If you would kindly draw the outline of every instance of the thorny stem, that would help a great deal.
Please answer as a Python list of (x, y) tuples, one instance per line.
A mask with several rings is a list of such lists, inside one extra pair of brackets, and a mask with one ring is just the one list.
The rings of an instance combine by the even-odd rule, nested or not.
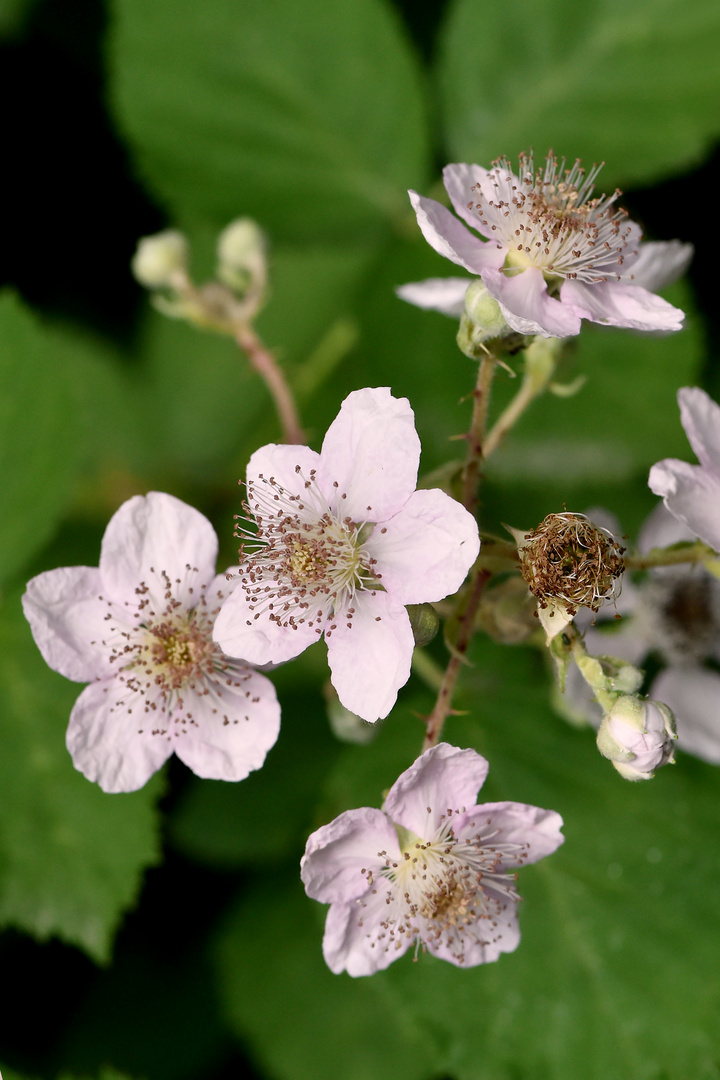
[(235, 328), (235, 340), (246, 355), (252, 367), (263, 379), (274, 401), (277, 413), (282, 427), (284, 443), (304, 445), (306, 438), (300, 423), (293, 395), (274, 356), (265, 346), (249, 324), (241, 324)]
[(459, 619), (459, 629), (453, 652), (442, 678), (434, 707), (426, 722), (426, 732), (423, 748), (423, 752), (439, 742), (445, 720), (452, 711), (452, 697), (473, 633), (475, 618), (484, 587), (491, 575), (489, 571), (476, 564), (470, 583), (470, 591)]
[(496, 357), (488, 351), (484, 354), (479, 366), (477, 382), (473, 394), (473, 408), (470, 428), (467, 435), (468, 445), (466, 457), (462, 473), (462, 503), (472, 513), (476, 502), (481, 459), (486, 455), (484, 444), (491, 386), (495, 368)]

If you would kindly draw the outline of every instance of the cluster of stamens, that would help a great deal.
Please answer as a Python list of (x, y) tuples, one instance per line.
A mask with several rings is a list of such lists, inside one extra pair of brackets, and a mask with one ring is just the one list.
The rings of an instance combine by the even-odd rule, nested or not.
[(494, 233), (509, 250), (505, 268), (511, 272), (531, 265), (540, 268), (552, 284), (553, 280), (574, 279), (594, 283), (621, 278), (624, 261), (637, 250), (628, 248), (639, 238), (639, 230), (627, 220), (627, 212), (613, 205), (621, 194), (618, 189), (611, 195), (592, 199), (593, 186), (603, 165), (596, 165), (586, 174), (578, 159), (570, 169), (550, 151), (543, 167), (535, 169), (532, 154), (520, 156), (519, 178), (513, 175), (510, 163), (504, 158), (495, 161), (488, 175), (495, 189), (495, 196), (489, 200), (479, 184), (473, 186), (468, 209), (478, 215), (480, 232), (492, 239)]
[[(489, 817), (477, 834), (469, 839), (459, 840), (453, 834), (452, 821), (461, 811), (448, 809), (441, 819), (442, 824), (431, 839), (424, 840), (397, 826), (401, 849), (400, 859), (390, 857), (385, 850), (377, 854), (385, 862), (378, 881), (370, 871), (363, 870), (370, 891), (357, 902), (362, 910), (368, 905), (369, 895), (384, 894), (388, 914), (367, 933), (373, 947), (386, 951), (402, 949), (409, 939), (424, 949), (447, 948), (459, 963), (464, 963), (466, 947), (487, 946), (500, 940), (505, 926), (500, 917), (507, 907), (520, 899), (515, 887), (516, 875), (499, 869), (505, 859), (517, 867), (527, 858), (527, 845), (503, 842), (497, 839), (498, 831)], [(363, 926), (362, 913), (357, 924)]]
[[(137, 713), (140, 725), (138, 733), (173, 737), (198, 724), (191, 704), (203, 698), (203, 713), (215, 714), (225, 726), (249, 719), (228, 709), (222, 698), (226, 689), (239, 690), (251, 678), (252, 672), (245, 664), (225, 656), (212, 639), (212, 627), (223, 597), (220, 592), (211, 602), (204, 585), (198, 589), (191, 583), (199, 571), (187, 565), (185, 579), (172, 578), (164, 571), (152, 571), (151, 583), (141, 582), (135, 590), (137, 602), (120, 605), (106, 599), (108, 632), (102, 643), (110, 652), (110, 662), (118, 668), (117, 678), (126, 688), (120, 703), (131, 715)], [(246, 690), (242, 698), (252, 702), (258, 701)]]
[(618, 595), (620, 580), (625, 568), (622, 556), (625, 549), (620, 547), (609, 532), (593, 524), (584, 515), (568, 513), (548, 515), (535, 531), (525, 534), (525, 541), (520, 550), (521, 572), (531, 591), (537, 598), (541, 609), (558, 600), (564, 603), (570, 615), (576, 615), (578, 607), (587, 607), (596, 612), (603, 601)]
[[(275, 478), (262, 475), (247, 484), (247, 499), (243, 504), (245, 512), (235, 534), (241, 539), (239, 585), (245, 592), (252, 617), (246, 621), (250, 625), (263, 614), (280, 626), (296, 629), (302, 624), (313, 626), (319, 635), (332, 615), (342, 617), (350, 627), (355, 611), (351, 603), (358, 590), (381, 587), (374, 560), (362, 547), (374, 528), (371, 522), (358, 523), (334, 513), (318, 487), (314, 468), (306, 478), (298, 465), (295, 470), (303, 483), (303, 494), (294, 494), (283, 487)], [(338, 503), (346, 498), (334, 483)], [(327, 635), (335, 629), (334, 625), (326, 628)]]

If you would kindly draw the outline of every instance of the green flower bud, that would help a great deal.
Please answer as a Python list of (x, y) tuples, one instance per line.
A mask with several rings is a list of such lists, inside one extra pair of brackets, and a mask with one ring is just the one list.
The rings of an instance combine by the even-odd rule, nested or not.
[(173, 288), (178, 272), (186, 274), (188, 258), (188, 244), (184, 234), (174, 230), (168, 230), (158, 234), (141, 239), (131, 263), (131, 267), (133, 274), (140, 284), (150, 289), (160, 289)]
[(496, 300), (492, 297), (479, 277), (470, 283), (465, 296), (465, 310), (461, 318), (457, 339), (458, 345), (465, 355), (476, 359), (481, 358), (485, 351), (484, 344), (493, 339), (505, 337), (514, 333), (507, 323)]
[(430, 643), (437, 634), (440, 623), (439, 616), (430, 603), (412, 605), (406, 605), (416, 646), (424, 646)]
[(259, 294), (264, 291), (267, 277), (266, 242), (265, 235), (255, 221), (249, 218), (239, 218), (228, 225), (219, 236), (217, 246), (218, 265), (216, 276), (238, 294), (243, 297), (251, 290)]

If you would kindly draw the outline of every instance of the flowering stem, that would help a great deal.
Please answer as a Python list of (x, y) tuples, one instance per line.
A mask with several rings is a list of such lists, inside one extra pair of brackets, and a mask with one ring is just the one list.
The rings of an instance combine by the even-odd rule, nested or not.
[(282, 427), (284, 443), (305, 445), (306, 438), (300, 423), (293, 395), (274, 356), (265, 346), (249, 324), (240, 324), (235, 327), (235, 340), (246, 355), (252, 367), (263, 379), (274, 401), (276, 410)]
[(662, 566), (676, 565), (686, 563), (701, 563), (705, 564), (718, 562), (718, 555), (706, 544), (699, 540), (693, 543), (672, 546), (668, 548), (655, 548), (642, 555), (624, 555), (626, 569), (642, 570)]
[(423, 748), (423, 752), (439, 742), (445, 720), (452, 711), (452, 696), (462, 667), (466, 662), (466, 655), (473, 633), (475, 618), (484, 587), (491, 575), (489, 571), (476, 564), (470, 582), (470, 592), (461, 600), (462, 608), (459, 614), (459, 622), (457, 638), (453, 647), (453, 653), (443, 674), (434, 707), (426, 722), (426, 732)]
[(552, 339), (535, 337), (525, 349), (525, 370), (519, 391), (497, 420), (484, 441), (483, 456), (487, 459), (504, 438), (534, 399), (545, 391), (555, 370), (562, 342), (558, 339)]
[(473, 392), (473, 409), (470, 429), (467, 435), (468, 447), (462, 474), (462, 503), (472, 513), (476, 501), (481, 459), (485, 456), (484, 445), (485, 433), (492, 381), (495, 369), (496, 357), (491, 353), (486, 351), (480, 362), (476, 386)]

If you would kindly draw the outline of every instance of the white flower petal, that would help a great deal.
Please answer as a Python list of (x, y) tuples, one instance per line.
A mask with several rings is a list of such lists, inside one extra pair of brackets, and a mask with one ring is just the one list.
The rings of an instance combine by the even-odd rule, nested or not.
[(681, 421), (689, 441), (702, 466), (720, 479), (720, 408), (702, 389), (695, 387), (686, 387), (678, 390), (678, 398), (681, 414)]
[(426, 240), (442, 256), (463, 267), (473, 275), (480, 275), (487, 269), (497, 269), (504, 263), (505, 251), (494, 241), (485, 241), (474, 235), (443, 205), (432, 199), (426, 198), (411, 190), (409, 194), (421, 230)]
[(678, 737), (677, 745), (680, 750), (698, 757), (711, 764), (720, 765), (720, 675), (713, 671), (698, 667), (673, 667), (665, 670), (654, 680), (652, 687), (652, 697), (668, 705), (675, 715)]
[(470, 279), (464, 278), (446, 277), (448, 278), (433, 278), (420, 282), (408, 283), (396, 288), (396, 295), (407, 302), (424, 309), (435, 310), (449, 316), (458, 317), (463, 314), (465, 294), (470, 283)]
[(74, 681), (84, 682), (113, 676), (115, 669), (110, 660), (112, 648), (103, 644), (103, 638), (108, 632), (107, 614), (109, 610), (107, 602), (101, 599), (103, 588), (99, 569), (86, 567), (68, 567), (47, 571), (30, 580), (22, 600), (24, 613), (30, 625), (35, 642), (49, 667)]
[(484, 803), (473, 809), (456, 821), (453, 830), (455, 836), (469, 841), (490, 819), (493, 836), (490, 846), (494, 843), (498, 845), (511, 844), (521, 845), (521, 849), (516, 854), (501, 851), (498, 866), (499, 870), (510, 870), (526, 864), (534, 863), (557, 850), (562, 844), (565, 838), (560, 831), (563, 825), (563, 819), (557, 812), (515, 802)]
[[(151, 492), (146, 496), (136, 496), (125, 502), (111, 518), (102, 541), (100, 567), (103, 585), (110, 599), (122, 602), (136, 599), (136, 590), (142, 583), (146, 584), (155, 598), (161, 600), (164, 594), (163, 571), (174, 581), (181, 580), (173, 589), (174, 597), (182, 603), (193, 606), (191, 588), (198, 589), (214, 577), (218, 546), (217, 537), (211, 524), (199, 511), (168, 494)], [(187, 566), (197, 570), (197, 574), (188, 574)]]
[(405, 608), (383, 592), (357, 592), (352, 603), (354, 611), (350, 627), (343, 612), (336, 613), (326, 634), (331, 680), (343, 705), (366, 721), (373, 722), (388, 715), (396, 701), (398, 691), (409, 679), (414, 642), (409, 619)]
[(376, 569), (383, 586), (401, 604), (412, 604), (439, 600), (457, 591), (477, 557), (480, 545), (476, 520), (462, 505), (438, 489), (415, 491), (398, 515), (376, 528), (364, 547), (377, 561)]
[[(690, 530), (669, 511), (663, 502), (659, 502), (644, 522), (639, 532), (637, 545), (640, 552), (645, 553), (656, 547), (666, 547), (679, 542), (695, 539), (695, 534)], [(623, 583), (623, 594), (627, 583)]]
[[(214, 624), (213, 638), (227, 656), (239, 658), (257, 666), (282, 663), (297, 656), (320, 637), (322, 628), (315, 628), (303, 622), (293, 627), (280, 625), (269, 617), (273, 613), (267, 608), (258, 613), (250, 605), (247, 594), (242, 585), (238, 585), (223, 604)], [(273, 590), (278, 587), (276, 582), (261, 581), (257, 588)]]
[(572, 305), (585, 318), (598, 323), (647, 331), (668, 331), (681, 329), (684, 318), (683, 312), (641, 286), (609, 281), (590, 284), (566, 279), (560, 290), (561, 301)]
[(321, 456), (308, 447), (283, 444), (267, 444), (253, 453), (247, 466), (247, 480), (249, 484), (257, 483), (261, 474), (267, 482), (272, 478), (282, 487), (292, 495), (299, 495), (303, 493), (311, 471), (318, 468)]
[(449, 810), (458, 813), (475, 806), (477, 795), (487, 776), (489, 763), (474, 750), (457, 748), (446, 743), (440, 743), (425, 752), (398, 778), (386, 797), (383, 808), (392, 820), (421, 837), (429, 837), (439, 829)]
[(367, 873), (377, 876), (386, 865), (386, 858), (378, 853), (384, 850), (389, 858), (398, 859), (400, 855), (397, 833), (385, 814), (376, 808), (361, 808), (344, 812), (331, 822), (312, 833), (307, 842), (305, 853), (301, 861), (301, 877), (308, 896), (325, 903), (351, 903), (366, 892), (369, 884)]
[(368, 976), (385, 969), (394, 961), (403, 955), (415, 940), (411, 934), (396, 934), (391, 920), (396, 920), (399, 914), (396, 904), (387, 905), (387, 894), (393, 890), (386, 878), (377, 879), (377, 891), (369, 890), (360, 903), (350, 904), (333, 904), (328, 911), (323, 940), (323, 954), (329, 968), (336, 974), (345, 971), (352, 977)]
[(230, 671), (223, 681), (220, 701), (213, 695), (184, 691), (183, 696), (185, 711), (192, 713), (194, 724), (184, 724), (182, 735), (174, 741), (175, 754), (197, 775), (202, 778), (237, 782), (262, 766), (268, 752), (277, 740), (280, 727), (280, 709), (272, 682), (260, 673), (245, 668), (240, 674)]
[(415, 489), (420, 455), (420, 442), (415, 429), (413, 412), (407, 398), (394, 398), (387, 387), (354, 390), (343, 402), (339, 414), (330, 426), (323, 442), (317, 484), (331, 501), (331, 505), (341, 520), (347, 516), (357, 523), (384, 521), (399, 511)]
[(66, 742), (75, 767), (90, 780), (98, 783), (104, 791), (113, 793), (134, 791), (142, 787), (174, 751), (173, 739), (168, 722), (161, 710), (145, 712), (146, 701), (128, 690), (124, 683), (116, 678), (90, 684), (79, 697), (71, 713)]
[(638, 257), (623, 277), (626, 280), (653, 292), (660, 289), (681, 277), (688, 267), (694, 252), (693, 245), (676, 240), (666, 242), (645, 242), (640, 247)]
[(512, 952), (518, 947), (521, 937), (518, 923), (517, 904), (497, 895), (491, 887), (487, 887), (487, 891), (492, 901), (492, 917), (481, 920), (471, 927), (459, 928), (455, 942), (446, 942), (441, 938), (428, 944), (428, 950), (434, 955), (459, 967), (466, 968), (496, 961), (504, 953)]
[(562, 303), (547, 294), (547, 285), (541, 271), (533, 266), (514, 274), (507, 275), (500, 271), (486, 271), (483, 275), (483, 280), (489, 292), (498, 302), (508, 324), (511, 328), (522, 334), (538, 334), (548, 337), (559, 337), (574, 336), (580, 332), (581, 316), (571, 305)]
[(693, 534), (706, 542), (716, 551), (720, 551), (720, 480), (699, 466), (694, 466), (676, 459), (666, 459), (651, 467), (648, 483), (654, 493), (663, 497), (668, 510), (689, 528)]
[(488, 204), (497, 200), (497, 191), (494, 179), (499, 173), (504, 180), (515, 178), (505, 170), (499, 169), (488, 170), (476, 164), (460, 163), (452, 163), (443, 168), (443, 182), (456, 213), (470, 226), (477, 231), (482, 232), (481, 221), (475, 206), (479, 195), (483, 197), (483, 209), (495, 210)]

